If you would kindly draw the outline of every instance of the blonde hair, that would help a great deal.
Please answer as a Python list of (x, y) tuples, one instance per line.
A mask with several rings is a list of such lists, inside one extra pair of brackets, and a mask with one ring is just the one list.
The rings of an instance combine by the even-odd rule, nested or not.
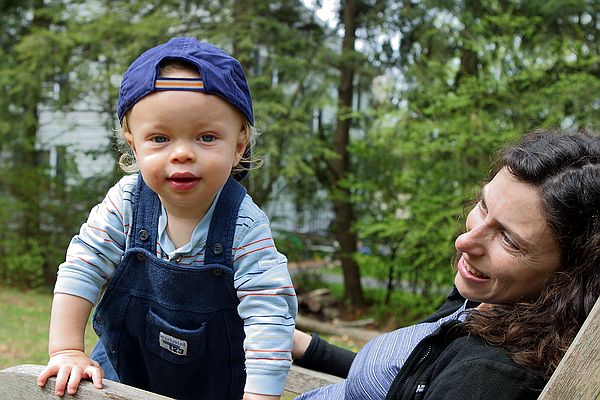
[[(256, 140), (259, 134), (258, 130), (244, 117), (242, 113), (238, 110), (243, 120), (243, 132), (237, 140), (245, 143), (245, 150), (238, 164), (232, 168), (231, 174), (235, 175), (245, 171), (258, 168), (262, 163), (262, 159), (247, 150), (255, 148)], [(126, 173), (132, 173), (139, 172), (139, 168), (135, 159), (133, 152), (125, 138), (125, 133), (130, 131), (128, 121), (131, 112), (131, 108), (123, 118), (121, 128), (116, 130), (115, 134), (117, 141), (117, 147), (120, 154), (118, 162), (119, 167)], [(191, 64), (182, 60), (171, 59), (163, 62), (160, 66), (160, 76), (182, 71), (191, 71), (198, 74), (197, 68)]]

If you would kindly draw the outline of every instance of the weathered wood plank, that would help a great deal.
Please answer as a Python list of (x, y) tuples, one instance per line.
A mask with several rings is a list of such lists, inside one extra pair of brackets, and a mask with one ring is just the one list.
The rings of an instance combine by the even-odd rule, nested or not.
[(587, 400), (600, 399), (600, 298), (599, 298), (562, 360), (541, 394), (537, 400)]
[(341, 378), (293, 365), (288, 375), (285, 386), (285, 390), (289, 393), (297, 395), (306, 392), (315, 388), (342, 381), (342, 378)]
[(308, 332), (315, 331), (324, 334), (336, 335), (341, 336), (346, 336), (350, 338), (364, 343), (384, 333), (369, 329), (344, 326), (337, 326), (333, 324), (321, 322), (316, 320), (298, 315), (296, 318), (296, 328)]
[[(55, 378), (50, 378), (45, 387), (41, 389), (36, 383), (37, 377), (44, 367), (40, 365), (18, 365), (20, 366), (11, 367), (0, 371), (0, 399), (23, 400), (42, 400), (51, 399), (55, 400), (59, 398), (54, 394), (55, 382)], [(75, 396), (65, 395), (62, 399), (94, 400), (169, 400), (170, 398), (139, 389), (103, 378), (103, 389), (96, 389), (90, 381), (82, 381)]]
[[(23, 400), (35, 400), (58, 399), (54, 394), (55, 378), (50, 378), (48, 382), (44, 388), (38, 387), (36, 383), (37, 377), (45, 366), (39, 365), (20, 365), (0, 370), (0, 399)], [(104, 389), (96, 389), (90, 381), (82, 381), (75, 396), (65, 395), (63, 399), (92, 400), (170, 400), (170, 398), (139, 389), (130, 386), (104, 379)], [(290, 395), (298, 395), (314, 388), (341, 381), (341, 378), (309, 370), (293, 365), (286, 381), (286, 392)]]

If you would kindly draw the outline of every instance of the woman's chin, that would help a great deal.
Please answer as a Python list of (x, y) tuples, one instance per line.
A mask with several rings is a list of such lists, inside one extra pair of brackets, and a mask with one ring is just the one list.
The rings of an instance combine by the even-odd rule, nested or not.
[(457, 273), (454, 283), (459, 293), (466, 299), (477, 302), (485, 302), (485, 297), (479, 290), (475, 290), (472, 286), (469, 281), (465, 281), (460, 275), (460, 273)]

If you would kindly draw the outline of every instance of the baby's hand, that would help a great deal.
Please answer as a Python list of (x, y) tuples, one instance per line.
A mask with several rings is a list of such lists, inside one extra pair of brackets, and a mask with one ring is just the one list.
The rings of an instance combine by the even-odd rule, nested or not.
[(62, 350), (51, 355), (47, 366), (40, 374), (37, 380), (37, 384), (42, 387), (46, 384), (49, 377), (56, 376), (55, 395), (62, 396), (65, 392), (66, 387), (68, 394), (74, 395), (82, 378), (91, 379), (96, 388), (102, 388), (102, 379), (104, 374), (98, 363), (87, 356), (84, 352), (77, 350)]

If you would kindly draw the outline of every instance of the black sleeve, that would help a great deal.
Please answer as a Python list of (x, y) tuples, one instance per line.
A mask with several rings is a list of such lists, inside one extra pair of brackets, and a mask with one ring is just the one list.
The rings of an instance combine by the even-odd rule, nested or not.
[(295, 364), (305, 368), (337, 376), (342, 378), (346, 378), (351, 365), (356, 355), (356, 353), (346, 349), (333, 345), (322, 339), (314, 332), (311, 341), (302, 359), (294, 360)]

